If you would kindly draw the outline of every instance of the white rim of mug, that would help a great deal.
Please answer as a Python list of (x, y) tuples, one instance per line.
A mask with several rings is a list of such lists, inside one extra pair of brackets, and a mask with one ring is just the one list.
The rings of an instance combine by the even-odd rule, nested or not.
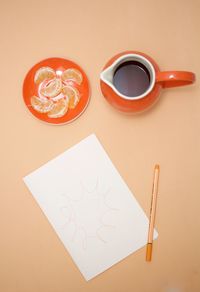
[[(125, 54), (127, 55), (123, 55), (120, 57), (111, 65), (102, 72), (101, 71), (100, 79), (112, 88), (115, 93), (119, 96), (125, 99), (130, 100), (136, 100), (141, 99), (148, 95), (152, 90), (155, 84), (155, 70), (153, 66), (150, 61), (143, 56), (138, 54)], [(150, 84), (148, 88), (143, 94), (136, 96), (133, 97), (127, 96), (119, 92), (111, 82), (107, 81), (104, 77), (104, 72), (111, 70), (112, 67), (113, 75), (118, 66), (124, 62), (129, 61), (133, 61), (131, 60), (137, 61), (141, 63), (146, 67), (149, 72), (150, 76)]]

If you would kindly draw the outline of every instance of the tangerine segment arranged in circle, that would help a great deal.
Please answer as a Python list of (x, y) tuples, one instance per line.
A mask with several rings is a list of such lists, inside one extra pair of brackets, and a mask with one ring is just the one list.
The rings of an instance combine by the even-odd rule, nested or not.
[(59, 99), (56, 103), (55, 102), (53, 108), (48, 113), (48, 117), (53, 118), (58, 118), (64, 116), (68, 110), (68, 99), (64, 98)]
[(54, 78), (56, 79), (51, 80), (42, 86), (40, 90), (40, 93), (45, 96), (49, 98), (51, 98), (55, 97), (61, 93), (62, 87), (63, 86), (62, 81), (58, 78)]
[(55, 73), (54, 69), (53, 69), (49, 67), (42, 67), (36, 71), (34, 78), (34, 82), (37, 84), (38, 84), (45, 80), (46, 79), (52, 79), (56, 77), (56, 73)]
[(75, 82), (79, 85), (82, 83), (83, 79), (83, 77), (80, 71), (74, 68), (70, 68), (68, 69), (63, 72), (61, 77), (63, 81), (66, 81), (71, 80)]
[(74, 109), (78, 103), (80, 99), (80, 94), (77, 88), (73, 87), (68, 85), (69, 86), (64, 86), (62, 89), (62, 93), (69, 99), (69, 103), (68, 105), (69, 109)]
[(40, 98), (36, 96), (32, 96), (31, 99), (31, 105), (37, 112), (42, 113), (46, 113), (52, 110), (52, 109), (54, 105), (53, 101), (46, 99), (40, 99)]
[(84, 111), (88, 104), (90, 96), (89, 83), (86, 75), (82, 68), (72, 61), (60, 58), (50, 58), (42, 61), (33, 66), (26, 76), (23, 85), (23, 96), (25, 104), (31, 113), (36, 117), (41, 120), (51, 124), (65, 124), (74, 120), (80, 116)]

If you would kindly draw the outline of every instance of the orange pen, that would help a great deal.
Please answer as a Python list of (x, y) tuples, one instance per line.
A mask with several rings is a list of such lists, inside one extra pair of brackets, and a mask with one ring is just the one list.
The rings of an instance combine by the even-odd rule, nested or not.
[(148, 238), (146, 250), (146, 261), (151, 261), (152, 256), (153, 238), (154, 229), (156, 212), (157, 197), (158, 191), (158, 184), (160, 169), (159, 165), (155, 165), (154, 172), (153, 185), (152, 196), (150, 214), (149, 225)]

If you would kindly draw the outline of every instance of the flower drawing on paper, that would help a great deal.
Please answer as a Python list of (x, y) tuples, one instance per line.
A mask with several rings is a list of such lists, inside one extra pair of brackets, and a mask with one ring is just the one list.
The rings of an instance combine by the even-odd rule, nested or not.
[(74, 242), (78, 240), (82, 242), (81, 243), (83, 249), (87, 249), (88, 241), (92, 239), (97, 240), (103, 244), (107, 243), (107, 238), (106, 234), (112, 229), (116, 227), (113, 222), (109, 223), (107, 219), (111, 213), (118, 211), (119, 209), (113, 207), (108, 203), (111, 189), (107, 188), (103, 193), (100, 189), (99, 181), (97, 178), (95, 185), (89, 189), (85, 186), (83, 182), (80, 182), (80, 194), (78, 197), (74, 198), (70, 193), (66, 192), (61, 195), (66, 199), (66, 204), (60, 207), (60, 211), (61, 211), (66, 221), (62, 225), (62, 229), (65, 229), (68, 234), (71, 241)]
[(79, 102), (81, 97), (78, 87), (82, 84), (83, 78), (82, 73), (77, 69), (73, 68), (69, 68), (64, 71), (57, 70), (56, 71), (50, 67), (40, 67), (36, 72), (34, 76), (34, 82), (37, 88), (37, 95), (31, 96), (30, 100), (32, 108), (39, 113), (43, 114), (47, 114), (48, 118), (59, 118), (63, 116), (70, 110), (75, 109)]

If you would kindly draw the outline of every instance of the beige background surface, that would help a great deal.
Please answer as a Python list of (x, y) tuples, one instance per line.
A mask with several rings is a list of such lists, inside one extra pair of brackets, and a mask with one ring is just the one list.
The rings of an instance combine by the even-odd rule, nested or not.
[[(1, 119), (0, 130), (1, 134), (0, 207), (0, 292), (7, 292), (124, 292), (167, 292), (200, 292), (200, 178), (199, 174), (200, 152), (200, 116), (199, 89), (200, 71), (200, 1), (176, 0), (162, 1), (158, 0), (140, 1), (133, 0), (71, 1), (67, 0), (47, 1), (12, 1), (1, 1), (0, 10), (0, 52)], [(85, 281), (22, 181), (22, 177), (78, 142), (91, 133), (95, 133), (147, 214), (149, 213), (153, 166), (159, 162), (161, 170), (156, 226), (159, 232), (159, 237), (154, 244), (153, 261), (149, 264), (145, 262), (145, 248), (141, 249), (107, 271), (89, 282)], [(108, 59), (117, 53), (129, 49), (143, 51), (154, 58), (162, 70), (176, 69), (195, 71), (198, 80), (195, 85), (182, 88), (169, 89), (163, 92), (159, 102), (149, 111), (141, 115), (129, 116), (119, 113), (103, 99), (99, 86), (99, 73)], [(71, 124), (59, 127), (47, 125), (34, 118), (27, 112), (22, 99), (22, 84), (27, 71), (36, 63), (48, 57), (63, 57), (73, 60), (83, 67), (90, 81), (92, 94), (89, 106), (84, 114)]]

